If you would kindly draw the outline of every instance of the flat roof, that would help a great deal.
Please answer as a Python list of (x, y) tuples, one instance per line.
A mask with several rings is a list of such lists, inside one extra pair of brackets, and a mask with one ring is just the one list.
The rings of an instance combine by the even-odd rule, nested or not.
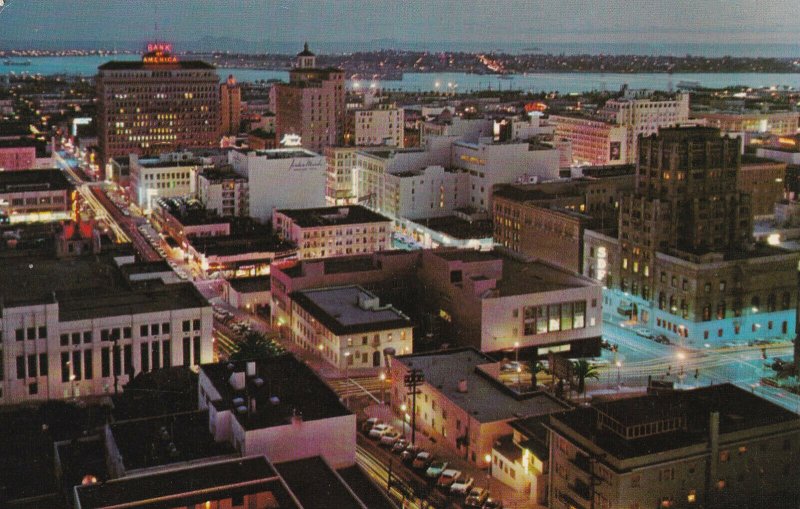
[(59, 321), (69, 321), (108, 316), (115, 316), (209, 306), (208, 302), (191, 283), (165, 284), (158, 279), (135, 282), (128, 282), (122, 271), (106, 256), (86, 256), (60, 259), (53, 257), (23, 253), (13, 256), (0, 256), (0, 295), (5, 306), (9, 307), (58, 301), (59, 305)]
[(253, 276), (255, 277), (237, 278), (229, 279), (228, 282), (238, 293), (266, 292), (270, 291), (271, 280), (270, 276)]
[(246, 155), (253, 153), (258, 157), (262, 157), (268, 159), (283, 159), (300, 158), (323, 157), (323, 156), (306, 149), (298, 148), (268, 149), (258, 150), (236, 148), (235, 150)]
[[(348, 286), (323, 288), (298, 291), (290, 294), (291, 299), (304, 309), (333, 333), (337, 335), (341, 335), (410, 327), (412, 326), (410, 319), (390, 304), (379, 304), (377, 296), (361, 287), (356, 285)], [(360, 302), (371, 301), (375, 307), (362, 306)]]
[[(721, 384), (689, 390), (647, 395), (600, 403), (551, 416), (551, 422), (562, 424), (617, 458), (624, 459), (663, 452), (699, 444), (707, 443), (709, 434), (709, 420), (711, 412), (720, 412), (719, 431), (721, 435), (734, 432), (790, 422), (798, 423), (798, 416), (792, 412), (731, 384)], [(633, 439), (626, 439), (605, 428), (598, 429), (597, 421), (600, 411), (627, 426), (653, 422), (664, 416), (681, 415), (686, 418), (686, 428)]]
[(216, 70), (215, 66), (205, 62), (196, 60), (179, 61), (175, 63), (165, 64), (146, 64), (141, 61), (130, 60), (132, 61), (110, 61), (98, 66), (98, 70), (102, 71), (107, 70), (111, 71), (118, 70), (196, 70), (200, 69), (205, 70)]
[[(350, 415), (352, 414), (341, 402), (338, 395), (315, 373), (307, 366), (288, 353), (277, 357), (256, 360), (256, 378), (260, 378), (263, 382), (260, 386), (252, 378), (247, 381), (250, 397), (255, 400), (257, 411), (249, 414), (243, 414), (236, 412), (233, 406), (233, 399), (246, 396), (245, 390), (237, 390), (228, 382), (233, 372), (245, 372), (246, 361), (202, 365), (200, 369), (210, 380), (219, 393), (221, 398), (212, 402), (219, 411), (231, 410), (234, 416), (246, 430), (288, 425), (295, 410), (302, 416), (304, 422)], [(278, 401), (274, 404), (271, 397), (277, 397)]]
[(0, 193), (29, 192), (61, 190), (68, 190), (73, 188), (62, 171), (57, 169), (30, 169), (32, 170), (9, 171), (0, 172)]
[(265, 507), (288, 508), (299, 508), (270, 463), (262, 456), (246, 457), (139, 476), (125, 477), (98, 484), (76, 487), (75, 492), (81, 509), (98, 509), (106, 507), (131, 507), (157, 509), (201, 504), (208, 500), (219, 500), (236, 496), (268, 491), (276, 503)]
[[(543, 392), (534, 392), (523, 394), (516, 393), (498, 380), (492, 378), (486, 373), (478, 369), (480, 365), (494, 363), (493, 359), (473, 348), (460, 348), (394, 357), (407, 367), (423, 370), (425, 383), (435, 388), (457, 406), (480, 422), (485, 423), (560, 412), (570, 407)], [(467, 380), (467, 393), (458, 392), (459, 380)]]
[(396, 149), (368, 149), (358, 151), (359, 154), (365, 155), (381, 159), (389, 159), (397, 154), (410, 153), (418, 153), (425, 152), (425, 149), (419, 148), (398, 148)]
[(280, 253), (296, 250), (296, 246), (290, 242), (281, 240), (274, 236), (265, 237), (259, 236), (232, 235), (230, 236), (221, 236), (193, 237), (190, 241), (193, 248), (197, 251), (207, 256), (234, 256), (243, 254), (259, 252)]
[(225, 168), (205, 168), (197, 175), (211, 182), (220, 182), (229, 179), (247, 183), (247, 177), (241, 175), (232, 170), (229, 166)]
[(493, 233), (493, 223), (489, 220), (477, 220), (471, 222), (457, 216), (446, 216), (442, 217), (438, 217), (414, 220), (416, 224), (422, 225), (432, 230), (443, 233), (457, 239), (479, 239), (492, 237)]
[(296, 496), (304, 509), (326, 509), (330, 508), (343, 509), (363, 509), (364, 505), (354, 494), (332, 468), (320, 457), (303, 459), (276, 464), (275, 468)]
[(195, 226), (213, 224), (231, 224), (230, 218), (220, 217), (215, 213), (206, 209), (198, 200), (185, 200), (181, 198), (159, 198), (157, 202), (158, 207), (171, 215), (184, 226)]
[(30, 138), (22, 137), (21, 138), (9, 139), (0, 139), (0, 148), (24, 148), (31, 147), (35, 148), (38, 144), (36, 140)]
[(353, 224), (387, 222), (391, 222), (391, 219), (360, 205), (338, 206), (316, 208), (296, 209), (283, 209), (276, 211), (290, 218), (299, 226), (305, 228), (309, 228)]

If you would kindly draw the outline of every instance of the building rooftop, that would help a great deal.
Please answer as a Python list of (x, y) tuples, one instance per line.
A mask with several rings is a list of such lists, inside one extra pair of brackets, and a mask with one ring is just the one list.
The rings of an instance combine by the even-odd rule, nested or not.
[(221, 396), (220, 400), (211, 402), (219, 411), (230, 410), (243, 428), (248, 430), (288, 425), (295, 412), (305, 421), (311, 421), (350, 415), (351, 413), (340, 401), (338, 395), (329, 387), (307, 366), (289, 354), (277, 357), (255, 361), (257, 375), (247, 380), (250, 396), (255, 402), (256, 412), (244, 413), (236, 412), (233, 403), (234, 398), (245, 397), (245, 390), (236, 390), (229, 381), (233, 373), (245, 374), (246, 362), (208, 364), (202, 365), (200, 369), (210, 380)]
[(255, 235), (234, 235), (226, 236), (195, 237), (190, 241), (193, 248), (206, 256), (215, 256), (219, 257), (234, 256), (250, 253), (284, 253), (296, 251), (296, 246), (289, 242), (280, 240), (274, 235), (267, 236)]
[(364, 155), (380, 159), (391, 159), (394, 155), (398, 154), (407, 153), (418, 153), (425, 152), (425, 149), (417, 148), (398, 148), (396, 149), (389, 149), (381, 150), (375, 149), (363, 150), (359, 150), (358, 153)]
[(97, 70), (102, 71), (133, 70), (214, 70), (216, 67), (206, 62), (194, 60), (184, 61), (179, 61), (175, 63), (167, 64), (146, 64), (141, 61), (130, 60), (132, 61), (110, 61), (100, 65)]
[(312, 316), (334, 334), (342, 335), (411, 327), (411, 320), (390, 304), (380, 305), (378, 297), (359, 286), (348, 286), (316, 289), (293, 292), (290, 296), (295, 303), (304, 309)]
[(391, 222), (391, 219), (360, 205), (349, 205), (349, 206), (300, 209), (285, 209), (276, 211), (290, 218), (294, 223), (303, 228), (310, 228), (354, 224), (387, 222)]
[(446, 216), (415, 220), (416, 223), (424, 226), (432, 230), (443, 233), (457, 239), (479, 239), (492, 237), (493, 233), (493, 226), (491, 220), (477, 220), (471, 222), (457, 216)]
[(364, 505), (336, 472), (320, 457), (314, 457), (276, 464), (275, 468), (296, 496), (304, 509), (326, 509), (330, 508), (343, 509), (363, 509)]
[(171, 215), (184, 226), (196, 226), (212, 224), (222, 224), (231, 223), (230, 219), (220, 217), (214, 213), (209, 211), (196, 199), (187, 200), (180, 198), (159, 198), (157, 202), (158, 207), (165, 212)]
[(200, 505), (209, 500), (221, 500), (241, 495), (268, 492), (264, 507), (284, 509), (299, 508), (274, 469), (263, 455), (205, 464), (142, 476), (126, 477), (92, 485), (75, 487), (75, 495), (79, 509), (98, 509), (106, 507), (156, 509)]
[[(414, 354), (395, 357), (396, 361), (408, 367), (423, 370), (425, 383), (433, 387), (460, 408), (482, 423), (486, 423), (554, 413), (563, 411), (569, 407), (544, 392), (517, 393), (482, 370), (478, 366), (495, 362), (492, 358), (472, 348), (459, 348), (426, 353)], [(466, 380), (467, 392), (459, 392), (458, 387), (460, 380)]]
[(30, 192), (60, 190), (68, 190), (73, 188), (62, 171), (55, 169), (32, 169), (28, 170), (0, 172), (0, 193)]
[[(710, 414), (715, 411), (720, 413), (719, 431), (720, 435), (790, 422), (800, 425), (796, 414), (731, 384), (723, 384), (691, 390), (626, 398), (579, 408), (551, 416), (551, 426), (565, 426), (598, 446), (615, 458), (624, 459), (664, 452), (670, 450), (707, 443), (709, 434)], [(647, 434), (636, 438), (625, 438), (618, 432), (611, 431), (608, 426), (597, 426), (600, 415), (624, 428), (640, 425), (645, 425), (665, 419), (682, 419), (683, 423), (679, 428), (671, 431)]]
[(38, 145), (37, 141), (31, 138), (23, 137), (18, 138), (6, 139), (0, 139), (0, 149), (7, 148), (12, 148), (35, 147)]
[(254, 276), (256, 277), (237, 278), (229, 279), (228, 282), (235, 291), (241, 293), (266, 292), (270, 291), (270, 276)]
[(241, 182), (247, 182), (247, 177), (241, 175), (235, 172), (230, 166), (220, 168), (205, 168), (200, 172), (198, 176), (213, 183), (219, 183), (225, 180), (235, 180)]
[(297, 148), (288, 148), (276, 149), (258, 150), (240, 149), (234, 149), (246, 155), (253, 155), (267, 159), (282, 159), (303, 158), (322, 157), (321, 155), (305, 149)]

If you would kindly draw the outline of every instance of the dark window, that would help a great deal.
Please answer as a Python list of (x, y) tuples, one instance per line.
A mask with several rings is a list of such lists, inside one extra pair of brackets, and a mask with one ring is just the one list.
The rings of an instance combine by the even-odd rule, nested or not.
[(16, 329), (16, 340), (19, 341), (23, 341), (24, 339), (24, 329), (20, 328), (18, 329)]
[(140, 328), (140, 336), (144, 337), (149, 335), (149, 329), (148, 325), (141, 325)]
[(81, 380), (82, 374), (82, 368), (81, 370), (82, 360), (81, 351), (72, 351), (72, 362), (73, 374), (76, 380)]
[(130, 327), (124, 327), (123, 330), (123, 338), (128, 339), (132, 337), (132, 328)]
[(182, 328), (183, 332), (189, 332), (191, 329), (191, 322), (188, 320), (184, 320), (182, 324)]
[(198, 335), (193, 338), (193, 352), (194, 356), (193, 360), (195, 365), (199, 365), (201, 362), (201, 339)]
[(37, 358), (36, 354), (31, 354), (27, 356), (28, 366), (28, 376), (34, 378), (38, 376), (37, 365)]
[(31, 327), (27, 328), (27, 338), (28, 340), (32, 340), (36, 339), (36, 328), (34, 327)]
[(162, 323), (161, 327), (163, 335), (164, 334), (169, 334), (170, 332), (170, 324), (167, 322), (163, 323)]
[(17, 379), (25, 379), (25, 356), (17, 356), (16, 361), (16, 371)]
[(70, 374), (70, 360), (69, 352), (61, 352), (61, 382), (68, 382)]
[(60, 337), (60, 345), (63, 346), (68, 346), (69, 342), (69, 334), (61, 334)]
[(45, 352), (39, 355), (39, 370), (41, 376), (48, 376), (49, 371), (48, 366), (48, 356)]
[(461, 270), (455, 270), (450, 272), (450, 282), (453, 283), (461, 283), (463, 280), (463, 274)]
[(38, 394), (38, 383), (33, 383), (29, 384), (29, 395), (34, 395)]
[(167, 340), (163, 342), (162, 347), (162, 366), (165, 368), (171, 367), (171, 342)]
[(38, 329), (38, 336), (41, 340), (42, 339), (47, 337), (47, 327), (45, 326), (40, 326)]
[(92, 350), (88, 349), (83, 351), (84, 365), (84, 378), (87, 380), (91, 380), (93, 376), (93, 367)]
[(109, 348), (102, 348), (101, 353), (101, 376), (105, 378), (110, 376), (111, 369), (110, 368), (110, 353)]
[(158, 341), (154, 341), (151, 343), (152, 359), (152, 367), (155, 371), (155, 369), (159, 369), (160, 365), (160, 345)]
[(114, 341), (119, 340), (121, 337), (121, 332), (120, 328), (114, 328), (111, 332), (111, 340)]
[(150, 370), (149, 365), (149, 347), (148, 343), (143, 343), (140, 347), (140, 359), (141, 369), (143, 372), (147, 372)]
[(79, 345), (81, 341), (81, 337), (80, 333), (76, 332), (77, 333), (72, 333), (71, 338), (71, 343), (74, 345)]
[(188, 337), (183, 337), (183, 366), (191, 366), (191, 339)]
[(121, 375), (122, 371), (121, 352), (119, 347), (115, 346), (112, 350), (113, 356), (113, 371), (115, 376)]
[(151, 335), (155, 335), (154, 336), (159, 334), (159, 324), (152, 324), (151, 327)]
[(193, 330), (197, 331), (200, 330), (201, 326), (201, 320), (197, 319), (193, 320)]
[(244, 495), (236, 495), (232, 497), (232, 506), (243, 506), (244, 504)]
[(134, 372), (132, 356), (132, 345), (128, 344), (129, 345), (124, 345), (124, 352), (123, 350), (124, 358), (124, 370), (127, 375), (132, 378)]
[(101, 330), (101, 341), (109, 341), (109, 331), (108, 329), (105, 329)]
[(92, 331), (85, 331), (83, 334), (83, 342), (86, 343), (91, 343), (92, 341), (92, 335), (93, 337)]

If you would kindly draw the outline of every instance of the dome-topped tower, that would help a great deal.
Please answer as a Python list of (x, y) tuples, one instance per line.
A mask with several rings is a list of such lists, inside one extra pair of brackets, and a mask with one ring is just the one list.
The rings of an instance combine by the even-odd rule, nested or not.
[(309, 46), (307, 40), (304, 45), (303, 51), (297, 54), (296, 68), (306, 69), (315, 68), (316, 66), (316, 57), (314, 53), (309, 50)]

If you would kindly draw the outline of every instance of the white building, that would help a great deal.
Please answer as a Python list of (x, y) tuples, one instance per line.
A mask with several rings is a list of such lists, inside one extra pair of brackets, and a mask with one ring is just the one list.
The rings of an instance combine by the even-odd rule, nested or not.
[(249, 213), (249, 186), (248, 179), (232, 171), (208, 168), (199, 173), (197, 177), (197, 196), (207, 210), (212, 211), (223, 217), (246, 217)]
[(378, 297), (359, 286), (347, 286), (302, 290), (291, 294), (292, 318), (291, 328), (293, 340), (303, 348), (316, 352), (331, 365), (343, 370), (387, 367), (386, 355), (407, 354), (413, 352), (412, 324), (410, 319), (390, 304), (380, 305)]
[(191, 152), (161, 154), (158, 158), (141, 159), (135, 154), (130, 154), (130, 199), (142, 209), (148, 212), (153, 209), (158, 199), (162, 198), (185, 197), (195, 194), (196, 190), (197, 174), (203, 167), (207, 166), (207, 162), (194, 156)]
[(404, 144), (404, 110), (396, 107), (381, 107), (379, 108), (353, 111), (354, 119), (352, 144), (359, 146), (372, 146), (381, 145), (402, 148)]
[(207, 364), (200, 367), (199, 380), (199, 408), (209, 411), (209, 430), (217, 442), (230, 442), (242, 456), (264, 455), (276, 463), (320, 456), (335, 469), (354, 465), (356, 450), (356, 415), (352, 413), (339, 401), (339, 397), (307, 366), (289, 354), (280, 357), (247, 362)]
[(297, 245), (297, 253), (300, 258), (319, 258), (368, 253), (390, 249), (392, 224), (391, 219), (358, 205), (338, 207), (328, 207), (312, 209), (286, 209), (274, 211), (272, 222), (274, 230), (285, 239)]
[(615, 124), (606, 120), (581, 116), (555, 115), (549, 117), (556, 126), (555, 139), (570, 141), (572, 161), (577, 163), (593, 165), (618, 165), (627, 164), (628, 159), (628, 127)]
[(4, 258), (0, 264), (0, 298), (3, 304), (0, 314), (0, 331), (4, 340), (0, 354), (0, 404), (8, 404), (114, 393), (138, 373), (169, 366), (191, 366), (212, 361), (212, 309), (204, 297), (190, 284), (164, 284), (157, 272), (146, 278), (147, 271), (128, 270), (124, 264), (133, 264), (133, 256), (113, 260), (102, 254), (98, 260), (95, 256), (57, 259), (48, 256)]
[(229, 161), (235, 172), (247, 178), (249, 187), (249, 216), (264, 223), (271, 221), (273, 209), (325, 207), (326, 203), (325, 197), (326, 187), (326, 162), (325, 157), (304, 149), (296, 148), (254, 151), (236, 150), (229, 151)]

